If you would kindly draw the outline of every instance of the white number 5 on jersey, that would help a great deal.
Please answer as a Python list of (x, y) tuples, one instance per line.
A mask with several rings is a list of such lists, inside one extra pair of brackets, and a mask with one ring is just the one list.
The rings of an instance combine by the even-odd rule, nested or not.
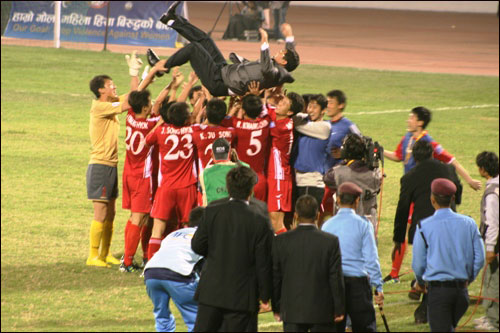
[(261, 150), (262, 146), (260, 141), (256, 138), (262, 135), (262, 128), (261, 130), (255, 131), (254, 130), (251, 134), (250, 141), (250, 145), (251, 147), (255, 147), (255, 151), (253, 151), (253, 148), (248, 148), (246, 152), (248, 156), (254, 156), (258, 154)]

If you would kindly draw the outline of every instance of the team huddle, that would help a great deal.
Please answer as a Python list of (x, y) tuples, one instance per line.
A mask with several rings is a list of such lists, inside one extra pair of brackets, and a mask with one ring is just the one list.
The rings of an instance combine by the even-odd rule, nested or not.
[[(432, 311), (439, 306), (435, 295), (455, 303), (446, 292), (452, 287), (463, 291), (477, 276), (485, 261), (483, 237), (488, 247), (498, 232), (498, 156), (486, 155), (477, 162), (488, 180), (482, 236), (473, 219), (454, 213), (456, 204), (460, 204), (461, 186), (457, 173), (476, 191), (481, 183), (473, 179), (455, 158), (430, 137), (425, 129), (431, 118), (431, 111), (421, 106), (410, 111), (407, 132), (394, 152), (387, 151), (362, 134), (358, 127), (343, 115), (347, 102), (342, 90), (332, 90), (325, 94), (301, 94), (286, 91), (283, 85), (294, 81), (291, 73), (299, 64), (291, 26), (285, 23), (282, 28), (287, 47), (271, 58), (265, 30), (260, 30), (262, 43), (260, 60), (252, 62), (231, 53), (232, 65), (227, 63), (209, 36), (175, 13), (178, 1), (159, 19), (191, 42), (166, 60), (161, 60), (150, 50), (147, 57), (152, 69), (146, 68), (139, 82), (142, 62), (134, 52), (126, 58), (131, 78), (131, 92), (119, 97), (111, 77), (99, 74), (90, 81), (90, 89), (95, 94), (90, 113), (91, 158), (87, 172), (87, 193), (95, 209), (90, 231), (90, 250), (86, 265), (102, 267), (119, 264), (121, 272), (130, 273), (143, 268), (147, 291), (153, 301), (157, 331), (175, 331), (175, 321), (168, 307), (170, 298), (177, 304), (189, 331), (257, 331), (257, 312), (272, 310), (286, 331), (343, 331), (348, 325), (355, 331), (376, 331), (372, 287), (376, 291), (375, 302), (383, 307), (383, 282), (397, 281), (406, 246), (407, 224), (409, 244), (415, 244), (413, 266), (416, 277), (410, 297), (422, 298), (423, 319), (415, 313), (416, 322), (430, 322), (432, 331), (453, 330), (466, 309), (462, 306), (452, 314)], [(377, 202), (384, 176), (380, 166), (384, 158), (405, 163), (394, 231), (393, 271), (383, 280), (376, 246), (378, 226)], [(125, 228), (125, 246), (122, 260), (115, 259), (109, 252), (118, 193), (118, 152), (119, 114), (126, 114), (126, 155), (122, 177), (122, 208), (132, 211)], [(147, 87), (166, 73), (172, 73), (172, 79), (153, 102)], [(433, 247), (443, 242), (434, 232), (443, 236), (452, 230), (460, 241), (459, 246)], [(193, 71), (177, 97), (177, 91), (185, 81), (177, 66), (190, 61)], [(139, 265), (133, 260), (140, 242), (143, 250), (143, 262)], [(435, 266), (448, 268), (449, 275), (433, 270)], [(445, 260), (433, 251), (452, 257)]]

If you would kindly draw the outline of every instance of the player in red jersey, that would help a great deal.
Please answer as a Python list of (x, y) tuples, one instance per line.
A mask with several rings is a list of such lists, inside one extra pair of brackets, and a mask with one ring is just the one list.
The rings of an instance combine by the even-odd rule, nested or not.
[(258, 182), (254, 188), (254, 197), (266, 202), (267, 192), (266, 167), (267, 165), (266, 161), (269, 156), (269, 150), (270, 146), (268, 141), (270, 129), (274, 124), (269, 116), (265, 114), (263, 117), (257, 117), (262, 113), (263, 105), (260, 97), (250, 94), (242, 98), (243, 119), (239, 119), (231, 116), (224, 119), (221, 125), (234, 128), (236, 132), (236, 149), (239, 159), (248, 164), (258, 174)]
[(126, 122), (126, 156), (123, 174), (123, 191), (122, 208), (131, 210), (131, 214), (125, 229), (125, 242), (124, 261), (120, 267), (120, 271), (127, 272), (133, 271), (137, 268), (133, 265), (133, 259), (139, 242), (141, 238), (141, 229), (146, 221), (152, 205), (152, 160), (151, 158), (153, 147), (145, 145), (145, 137), (157, 126), (162, 123), (159, 117), (148, 118), (152, 108), (150, 92), (147, 89), (142, 91), (134, 91), (129, 96), (129, 104), (132, 106), (127, 115)]
[(194, 132), (193, 137), (193, 141), (197, 149), (198, 157), (198, 165), (200, 174), (210, 161), (212, 157), (212, 143), (219, 138), (225, 138), (230, 144), (235, 137), (235, 132), (234, 128), (221, 126), (221, 123), (224, 119), (226, 115), (227, 107), (224, 101), (213, 97), (206, 105), (206, 115), (208, 124), (198, 124), (192, 125)]
[(196, 185), (197, 179), (195, 164), (195, 148), (193, 144), (193, 130), (191, 126), (186, 126), (189, 117), (188, 106), (184, 101), (171, 105), (166, 115), (162, 110), (161, 115), (165, 123), (157, 128), (146, 137), (146, 144), (151, 145), (157, 143), (159, 144), (161, 163), (161, 181), (154, 199), (151, 215), (154, 219), (153, 229), (148, 250), (148, 259), (150, 259), (159, 248), (161, 243), (163, 233), (166, 227), (166, 223), (177, 216), (181, 224), (188, 223), (190, 210), (195, 207), (197, 195)]
[(293, 131), (294, 127), (292, 117), (303, 110), (304, 106), (304, 101), (301, 95), (291, 92), (285, 96), (283, 95), (279, 96), (279, 102), (274, 112), (272, 107), (268, 106), (269, 114), (276, 125), (270, 129), (271, 141), (271, 149), (270, 153), (267, 177), (268, 185), (268, 208), (273, 228), (276, 234), (279, 234), (286, 231), (284, 224), (284, 213), (292, 211), (292, 192), (293, 186), (292, 171), (290, 165), (290, 155), (294, 138)]

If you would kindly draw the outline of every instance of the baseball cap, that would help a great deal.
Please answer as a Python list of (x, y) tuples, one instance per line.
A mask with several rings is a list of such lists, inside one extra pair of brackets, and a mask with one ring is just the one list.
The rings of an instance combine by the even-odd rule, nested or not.
[(230, 144), (227, 140), (223, 138), (219, 138), (214, 141), (212, 145), (212, 149), (214, 157), (214, 161), (216, 162), (227, 161), (230, 159), (230, 151), (231, 149)]

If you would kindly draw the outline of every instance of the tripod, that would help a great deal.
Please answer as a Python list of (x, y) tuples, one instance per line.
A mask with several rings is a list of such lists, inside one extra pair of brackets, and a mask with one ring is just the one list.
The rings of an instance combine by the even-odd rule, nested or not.
[[(228, 6), (229, 12), (229, 17), (231, 17), (233, 16), (232, 11), (233, 1), (224, 1), (224, 4), (216, 19), (212, 28), (207, 34), (210, 38), (211, 36), (211, 34), (214, 30), (225, 8), (228, 3), (229, 3), (229, 8)], [(241, 11), (239, 6), (238, 3), (235, 4), (238, 10), (238, 11), (242, 12)]]

